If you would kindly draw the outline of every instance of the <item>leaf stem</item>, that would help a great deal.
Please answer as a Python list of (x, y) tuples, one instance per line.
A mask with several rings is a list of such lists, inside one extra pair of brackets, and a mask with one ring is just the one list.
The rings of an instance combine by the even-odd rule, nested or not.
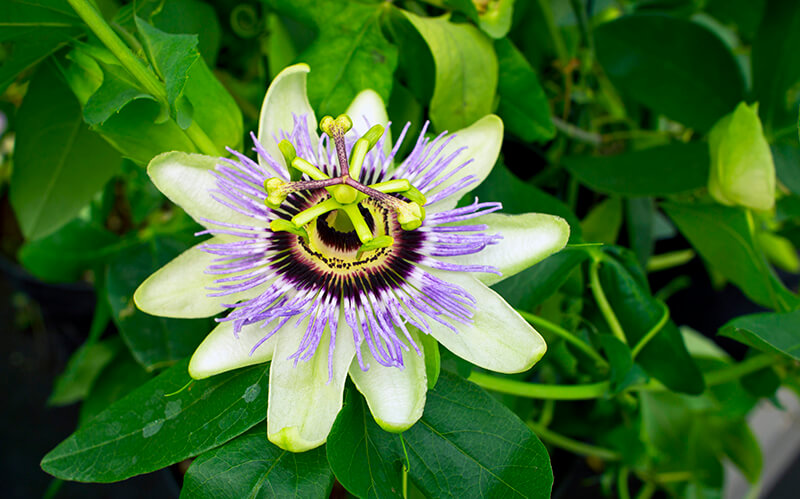
[(589, 344), (560, 326), (543, 318), (522, 310), (516, 311), (527, 321), (533, 325), (547, 330), (560, 337), (592, 358), (599, 364), (605, 367), (609, 366), (608, 362)]
[(486, 389), (498, 392), (530, 398), (564, 400), (587, 400), (601, 397), (608, 392), (610, 385), (608, 381), (587, 384), (569, 385), (557, 385), (530, 383), (497, 376), (475, 371), (468, 376), (469, 380)]
[[(67, 0), (78, 15), (85, 22), (89, 28), (114, 55), (130, 74), (143, 86), (145, 90), (157, 99), (162, 106), (169, 106), (166, 90), (157, 76), (137, 57), (88, 0)], [(205, 132), (194, 120), (184, 132), (201, 153), (214, 156), (221, 156), (219, 148), (214, 144)]]
[(526, 425), (544, 441), (552, 445), (569, 451), (579, 455), (596, 457), (608, 461), (617, 461), (621, 459), (621, 455), (615, 451), (584, 443), (570, 438), (555, 432), (539, 424), (529, 420)]
[(774, 365), (776, 364), (776, 360), (773, 355), (765, 354), (759, 354), (746, 359), (739, 363), (735, 364), (710, 372), (705, 375), (706, 386), (713, 386), (723, 384), (732, 381), (749, 374)]
[(669, 309), (664, 303), (659, 301), (659, 305), (661, 306), (663, 311), (660, 319), (638, 342), (631, 351), (631, 355), (635, 359), (640, 352), (663, 328), (668, 321), (670, 316)]
[[(536, 399), (571, 400), (585, 400), (603, 397), (608, 393), (610, 383), (606, 381), (585, 384), (567, 385), (530, 383), (480, 372), (473, 371), (468, 379), (483, 388), (501, 393)], [(706, 386), (710, 387), (726, 383), (775, 364), (776, 360), (775, 356), (768, 354), (760, 354), (749, 358), (742, 362), (707, 373), (704, 377)], [(660, 383), (652, 380), (647, 383), (630, 387), (625, 391), (662, 391), (667, 389)]]
[(692, 260), (695, 256), (694, 250), (690, 249), (685, 249), (683, 250), (674, 251), (652, 256), (647, 263), (646, 268), (647, 272), (653, 272), (667, 269), (683, 265)]
[(589, 269), (590, 287), (593, 295), (601, 312), (615, 337), (627, 345), (627, 340), (621, 325), (612, 308), (605, 294), (600, 282), (598, 271), (600, 261), (597, 259), (593, 259)]

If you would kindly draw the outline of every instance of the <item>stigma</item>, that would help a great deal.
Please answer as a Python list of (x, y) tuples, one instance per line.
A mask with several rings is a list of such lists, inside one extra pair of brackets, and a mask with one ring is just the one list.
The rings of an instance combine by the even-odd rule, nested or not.
[(290, 219), (275, 219), (269, 225), (273, 232), (285, 231), (296, 235), (309, 242), (309, 231), (324, 214), (328, 219), (331, 212), (335, 212), (335, 219), (346, 217), (348, 226), (361, 243), (356, 258), (360, 259), (363, 253), (389, 247), (393, 244), (394, 238), (387, 234), (375, 234), (363, 214), (365, 208), (378, 207), (385, 213), (394, 213), (397, 222), (402, 229), (407, 231), (419, 228), (425, 219), (425, 196), (406, 179), (393, 179), (368, 185), (359, 181), (364, 160), (371, 149), (375, 147), (385, 131), (383, 126), (376, 124), (354, 143), (348, 157), (344, 135), (352, 128), (352, 121), (346, 114), (335, 118), (326, 115), (320, 122), (320, 128), (334, 143), (341, 176), (332, 177), (307, 160), (298, 156), (294, 147), (287, 139), (279, 142), (279, 148), (288, 166), (295, 170), (299, 179), (305, 176), (310, 180), (287, 181), (277, 177), (268, 178), (263, 184), (267, 194), (265, 203), (270, 209), (279, 210), (291, 193), (324, 189), (329, 193), (312, 206), (296, 214)]

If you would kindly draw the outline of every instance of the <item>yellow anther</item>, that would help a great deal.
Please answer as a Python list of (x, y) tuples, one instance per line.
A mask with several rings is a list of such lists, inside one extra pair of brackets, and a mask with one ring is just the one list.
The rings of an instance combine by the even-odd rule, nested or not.
[(425, 216), (424, 209), (418, 204), (414, 202), (404, 203), (402, 202), (395, 207), (397, 214), (397, 220), (398, 222), (404, 230), (413, 230), (421, 226)]

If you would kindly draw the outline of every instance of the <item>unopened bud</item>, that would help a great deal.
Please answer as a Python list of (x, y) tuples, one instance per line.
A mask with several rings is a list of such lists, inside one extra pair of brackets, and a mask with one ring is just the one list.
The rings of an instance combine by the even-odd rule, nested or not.
[(708, 188), (713, 198), (720, 203), (731, 206), (737, 205), (759, 210), (771, 210), (775, 202), (776, 175), (773, 158), (757, 112), (757, 104), (750, 106), (743, 102), (739, 104), (734, 112), (721, 119), (713, 128), (709, 136), (711, 164)]

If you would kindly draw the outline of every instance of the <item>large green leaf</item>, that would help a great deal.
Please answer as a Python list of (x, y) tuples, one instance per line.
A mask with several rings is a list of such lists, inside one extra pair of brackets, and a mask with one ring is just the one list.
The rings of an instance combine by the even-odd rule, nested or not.
[[(424, 414), (417, 424), (402, 434), (408, 457), (408, 476), (427, 497), (549, 497), (553, 479), (548, 455), (540, 441), (521, 420), (502, 404), (475, 385), (454, 374), (442, 370), (435, 389), (429, 390)], [(400, 497), (400, 475), (405, 457), (399, 436), (380, 429), (371, 417), (361, 396), (352, 392), (328, 439), (328, 457), (338, 479), (357, 497)]]
[(542, 141), (552, 139), (555, 134), (555, 128), (551, 118), (549, 104), (535, 71), (520, 52), (506, 37), (494, 42), (494, 47), (498, 58), (499, 70), (498, 91), (500, 101), (497, 113), (502, 118), (507, 129), (526, 141)]
[(665, 203), (662, 207), (683, 234), (706, 261), (714, 268), (735, 284), (754, 302), (778, 310), (792, 310), (799, 304), (797, 296), (785, 288), (775, 276), (753, 238), (752, 223), (746, 210), (708, 204), (696, 205), (672, 203)]
[(133, 302), (133, 294), (137, 288), (147, 277), (189, 247), (186, 243), (172, 239), (158, 237), (131, 248), (119, 254), (108, 266), (106, 286), (113, 319), (121, 334), (136, 360), (148, 370), (165, 367), (191, 354), (203, 339), (213, 328), (213, 321), (206, 319), (173, 319), (149, 315), (137, 309)]
[(729, 321), (720, 329), (719, 334), (730, 337), (748, 345), (763, 351), (781, 353), (800, 362), (800, 311), (787, 313), (764, 313), (741, 316)]
[(10, 198), (24, 235), (29, 239), (38, 239), (55, 231), (77, 215), (93, 196), (121, 168), (121, 159), (117, 153), (83, 123), (79, 104), (51, 64), (39, 69), (32, 80), (24, 101), (18, 113), (16, 125), (17, 133), (14, 157), (15, 165), (11, 178)]
[(700, 142), (678, 143), (617, 155), (593, 157), (585, 156), (569, 156), (562, 160), (565, 167), (583, 183), (599, 192), (629, 196), (653, 196), (680, 193), (704, 187), (708, 181), (710, 159), (707, 144)]
[(259, 425), (224, 445), (206, 452), (195, 459), (185, 475), (180, 497), (185, 498), (264, 498), (279, 497), (328, 498), (333, 485), (334, 477), (325, 458), (324, 449), (319, 448), (303, 453), (295, 453), (278, 448), (267, 440), (267, 434), (265, 425)]
[(194, 382), (187, 388), (177, 393), (191, 381), (187, 371), (188, 359), (178, 364), (112, 405), (79, 429), (44, 457), (40, 465), (47, 472), (61, 479), (91, 482), (109, 482), (122, 480), (139, 474), (151, 472), (218, 446), (239, 435), (264, 419), (266, 415), (268, 371), (263, 365), (239, 370)]
[(435, 84), (429, 112), (432, 123), (437, 130), (455, 131), (465, 127), (491, 112), (498, 83), (498, 61), (490, 40), (487, 36), (471, 24), (453, 24), (449, 15), (434, 18), (418, 16), (406, 11), (402, 11), (418, 31), (427, 44), (435, 63)]
[[(626, 336), (629, 345), (634, 346), (660, 321), (664, 313), (664, 308), (620, 262), (611, 258), (604, 258), (599, 271), (600, 281), (612, 309), (615, 313)], [(641, 351), (636, 359), (649, 375), (659, 380), (671, 390), (691, 394), (700, 394), (704, 388), (704, 382), (700, 371), (689, 354), (677, 326), (672, 321), (668, 321)], [(678, 365), (682, 366), (678, 371), (674, 368)]]
[(337, 478), (349, 492), (360, 498), (387, 497), (402, 497), (402, 485), (400, 456), (402, 456), (400, 436), (382, 430), (373, 419), (362, 396), (354, 388), (347, 391), (346, 401), (333, 426), (326, 445), (328, 460)]
[(718, 119), (732, 111), (744, 97), (744, 81), (741, 70), (728, 47), (707, 28), (687, 20), (657, 14), (635, 14), (600, 25), (594, 32), (598, 59), (613, 83), (634, 100), (689, 127), (707, 131)]
[(418, 423), (403, 434), (408, 452), (410, 467), (409, 474), (417, 487), (429, 497), (511, 497), (544, 498), (550, 497), (553, 477), (549, 457), (543, 445), (525, 424), (507, 408), (480, 388), (458, 376), (442, 371), (435, 389), (429, 392), (424, 414)]
[(753, 91), (755, 101), (759, 101), (759, 110), (767, 132), (792, 125), (796, 122), (797, 110), (797, 95), (790, 98), (789, 94), (800, 79), (800, 51), (795, 49), (800, 43), (800, 3), (780, 0), (768, 0), (760, 26), (753, 42), (752, 55)]
[(330, 114), (334, 115), (344, 112), (354, 97), (362, 90), (369, 88), (375, 90), (387, 103), (391, 90), (393, 73), (397, 63), (397, 49), (386, 40), (381, 30), (380, 18), (385, 8), (379, 3), (365, 3), (342, 0), (294, 0), (290, 2), (275, 0), (264, 0), (274, 9), (288, 16), (313, 25), (318, 31), (317, 39), (296, 60), (308, 63), (311, 68), (308, 78), (308, 94), (311, 105), (317, 110), (319, 116)]
[(35, 2), (19, 0), (4, 0), (0, 5), (0, 42), (7, 42), (10, 50), (4, 51), (4, 57), (0, 66), (0, 94), (23, 71), (37, 63), (61, 47), (74, 36), (80, 33), (81, 22), (66, 0), (42, 0)]

